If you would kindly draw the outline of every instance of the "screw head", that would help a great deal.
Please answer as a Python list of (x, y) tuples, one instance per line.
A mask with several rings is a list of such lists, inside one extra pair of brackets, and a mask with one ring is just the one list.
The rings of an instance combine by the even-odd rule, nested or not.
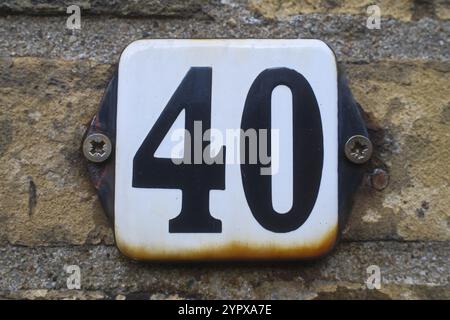
[(371, 141), (367, 137), (360, 135), (356, 135), (349, 138), (345, 145), (345, 154), (348, 159), (352, 162), (356, 164), (361, 164), (367, 162), (370, 158), (372, 154), (373, 148)]
[(388, 186), (389, 182), (389, 174), (384, 170), (380, 168), (377, 168), (373, 170), (373, 171), (370, 175), (370, 182), (372, 187), (376, 190), (380, 191), (384, 189)]
[(83, 153), (86, 158), (90, 161), (98, 163), (102, 162), (108, 159), (111, 153), (112, 149), (112, 145), (110, 139), (106, 135), (99, 133), (95, 133), (88, 135), (85, 139), (83, 143)]

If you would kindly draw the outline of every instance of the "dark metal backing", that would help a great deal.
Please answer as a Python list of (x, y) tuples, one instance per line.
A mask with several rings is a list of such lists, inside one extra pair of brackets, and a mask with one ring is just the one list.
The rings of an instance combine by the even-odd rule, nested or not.
[(98, 113), (94, 116), (86, 133), (86, 136), (93, 133), (102, 133), (109, 137), (112, 145), (112, 151), (109, 159), (101, 163), (88, 162), (88, 170), (92, 181), (97, 191), (100, 201), (105, 212), (110, 221), (114, 224), (114, 208), (115, 186), (115, 155), (116, 133), (117, 94), (118, 82), (118, 72), (115, 72), (106, 89), (103, 97), (101, 101)]

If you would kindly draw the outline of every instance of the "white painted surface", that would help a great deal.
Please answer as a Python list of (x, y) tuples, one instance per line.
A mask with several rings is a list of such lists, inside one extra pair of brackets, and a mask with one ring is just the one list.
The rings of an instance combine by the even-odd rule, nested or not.
[(279, 130), (278, 140), (273, 134), (271, 137), (271, 150), (274, 150), (278, 143), (278, 154), (281, 155), (277, 165), (272, 168), (272, 205), (274, 210), (280, 214), (288, 212), (292, 208), (293, 202), (293, 121), (292, 94), (290, 89), (286, 86), (281, 85), (273, 89), (271, 109), (272, 130)]
[[(115, 235), (119, 248), (136, 247), (148, 249), (148, 259), (155, 252), (176, 256), (180, 252), (207, 247), (218, 247), (238, 242), (249, 247), (279, 246), (284, 247), (305, 247), (320, 240), (337, 225), (338, 201), (337, 168), (337, 72), (335, 58), (331, 51), (323, 42), (316, 40), (140, 40), (129, 45), (122, 54), (119, 66), (117, 125), (115, 207)], [(274, 233), (263, 228), (254, 218), (248, 206), (243, 189), (239, 164), (227, 164), (225, 171), (226, 190), (211, 190), (210, 195), (210, 211), (212, 216), (222, 221), (222, 233), (197, 234), (168, 232), (169, 220), (177, 216), (181, 207), (181, 190), (132, 188), (132, 167), (134, 155), (189, 69), (194, 66), (212, 66), (212, 115), (211, 126), (224, 132), (228, 129), (239, 129), (246, 96), (252, 83), (260, 72), (267, 68), (284, 67), (296, 70), (308, 80), (315, 94), (321, 112), (324, 142), (324, 158), (321, 184), (316, 204), (307, 221), (297, 230), (286, 233)], [(280, 176), (274, 179), (276, 208), (286, 212), (292, 204), (292, 168), (284, 167), (280, 169)], [(292, 166), (292, 157), (292, 140), (283, 140), (280, 161), (283, 166)], [(280, 126), (281, 138), (287, 133), (283, 129), (292, 132), (292, 126), (282, 126), (283, 121), (292, 121), (291, 115), (275, 115), (276, 124)], [(282, 94), (275, 103), (287, 103), (286, 95)], [(162, 153), (166, 154), (170, 146), (160, 146)], [(183, 128), (184, 124), (182, 120), (172, 127)], [(228, 156), (234, 146), (226, 145)], [(171, 143), (170, 139), (165, 139), (164, 143)]]

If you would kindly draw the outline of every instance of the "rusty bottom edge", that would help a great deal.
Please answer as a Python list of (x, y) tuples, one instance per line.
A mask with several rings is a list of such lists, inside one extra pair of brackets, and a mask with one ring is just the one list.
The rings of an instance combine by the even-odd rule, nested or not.
[(280, 246), (272, 245), (264, 246), (250, 245), (237, 241), (231, 241), (227, 244), (216, 246), (207, 246), (199, 248), (174, 252), (168, 252), (163, 249), (129, 245), (120, 240), (116, 234), (116, 244), (120, 252), (127, 257), (134, 260), (153, 261), (214, 261), (227, 260), (232, 261), (285, 259), (290, 260), (311, 259), (320, 257), (325, 255), (333, 249), (337, 239), (338, 227), (335, 225), (319, 239), (315, 242), (297, 246)]

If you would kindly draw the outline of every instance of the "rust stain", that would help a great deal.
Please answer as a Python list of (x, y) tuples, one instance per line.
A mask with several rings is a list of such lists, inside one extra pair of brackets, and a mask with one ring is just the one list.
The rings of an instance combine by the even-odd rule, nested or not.
[(336, 224), (318, 240), (307, 244), (294, 246), (260, 245), (247, 244), (237, 241), (231, 241), (226, 244), (218, 246), (204, 246), (196, 249), (186, 250), (182, 250), (174, 252), (169, 252), (161, 248), (155, 248), (129, 245), (122, 241), (116, 236), (116, 244), (120, 252), (124, 255), (134, 260), (147, 261), (209, 261), (232, 260), (268, 260), (281, 259), (285, 260), (308, 259), (321, 257), (331, 251), (335, 245), (338, 229)]

